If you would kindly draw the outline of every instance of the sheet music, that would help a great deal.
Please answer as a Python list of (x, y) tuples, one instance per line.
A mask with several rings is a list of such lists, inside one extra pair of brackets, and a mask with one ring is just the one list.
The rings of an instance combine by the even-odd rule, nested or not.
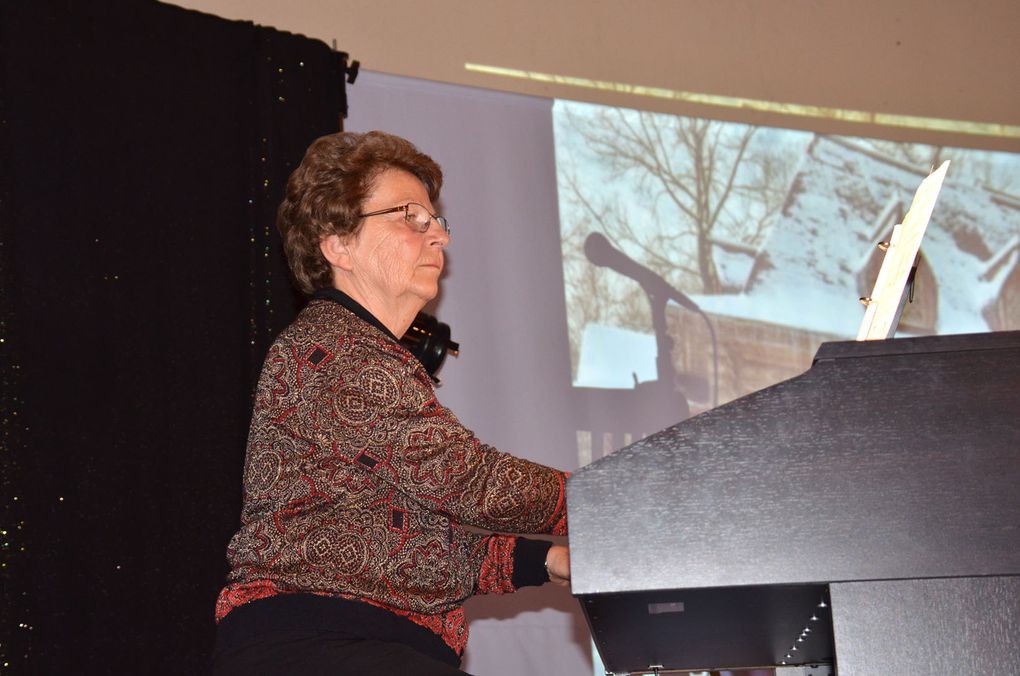
[(888, 247), (871, 296), (861, 300), (866, 302), (866, 311), (858, 333), (857, 340), (879, 340), (893, 337), (906, 300), (908, 278), (917, 258), (922, 240), (950, 163), (948, 160), (921, 182), (902, 224), (895, 225)]

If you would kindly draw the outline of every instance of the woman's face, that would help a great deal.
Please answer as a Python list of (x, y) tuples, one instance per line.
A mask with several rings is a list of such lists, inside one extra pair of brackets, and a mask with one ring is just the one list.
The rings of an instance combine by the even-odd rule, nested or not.
[[(405, 221), (404, 212), (398, 212), (367, 217), (358, 233), (349, 243), (353, 280), (359, 290), (372, 305), (379, 303), (386, 307), (408, 302), (417, 303), (419, 309), (438, 294), (438, 281), (444, 265), (444, 248), (449, 242), (449, 236), (434, 218), (424, 233)], [(410, 173), (399, 169), (388, 169), (377, 177), (374, 188), (361, 206), (362, 214), (416, 202), (427, 208), (431, 214), (435, 211), (422, 182)]]

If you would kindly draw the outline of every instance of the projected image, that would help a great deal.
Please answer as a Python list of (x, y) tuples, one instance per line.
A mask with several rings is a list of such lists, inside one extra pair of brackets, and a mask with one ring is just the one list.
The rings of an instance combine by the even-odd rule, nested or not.
[[(900, 223), (921, 180), (944, 159), (952, 162), (924, 240), (912, 295), (899, 324), (898, 336), (982, 332), (1020, 328), (1020, 157), (1010, 154), (832, 136), (556, 101), (554, 111), (561, 229), (574, 387), (625, 390), (667, 379), (678, 385), (687, 408), (673, 406), (674, 421), (804, 372), (821, 341), (854, 339), (865, 311), (858, 298), (870, 295), (883, 255), (877, 244), (888, 240), (894, 225)], [(668, 359), (656, 361), (663, 344), (669, 349)]]

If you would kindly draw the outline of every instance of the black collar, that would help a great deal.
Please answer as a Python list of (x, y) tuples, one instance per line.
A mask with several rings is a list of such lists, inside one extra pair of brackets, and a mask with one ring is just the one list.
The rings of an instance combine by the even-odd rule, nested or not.
[(377, 328), (390, 338), (395, 342), (399, 342), (398, 338), (393, 335), (391, 331), (366, 309), (360, 304), (345, 293), (335, 288), (325, 288), (315, 291), (312, 297), (314, 299), (329, 300), (337, 303), (343, 306), (360, 318)]

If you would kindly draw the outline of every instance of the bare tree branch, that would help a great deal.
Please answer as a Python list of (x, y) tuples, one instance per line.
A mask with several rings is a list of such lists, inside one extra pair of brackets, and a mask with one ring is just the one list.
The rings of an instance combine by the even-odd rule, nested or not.
[[(566, 178), (567, 189), (586, 222), (597, 227), (619, 245), (639, 254), (643, 263), (695, 291), (718, 293), (725, 289), (715, 262), (717, 241), (754, 247), (760, 244), (773, 214), (780, 210), (788, 183), (788, 172), (780, 170), (750, 150), (757, 128), (692, 118), (680, 118), (649, 113), (612, 109), (602, 110), (587, 118), (570, 117), (571, 124), (591, 156), (610, 172), (631, 182), (641, 192), (650, 191), (648, 205), (620, 207), (602, 186), (578, 185), (576, 174)], [(636, 221), (636, 213), (643, 213), (646, 221)], [(674, 211), (673, 218), (663, 215)]]

